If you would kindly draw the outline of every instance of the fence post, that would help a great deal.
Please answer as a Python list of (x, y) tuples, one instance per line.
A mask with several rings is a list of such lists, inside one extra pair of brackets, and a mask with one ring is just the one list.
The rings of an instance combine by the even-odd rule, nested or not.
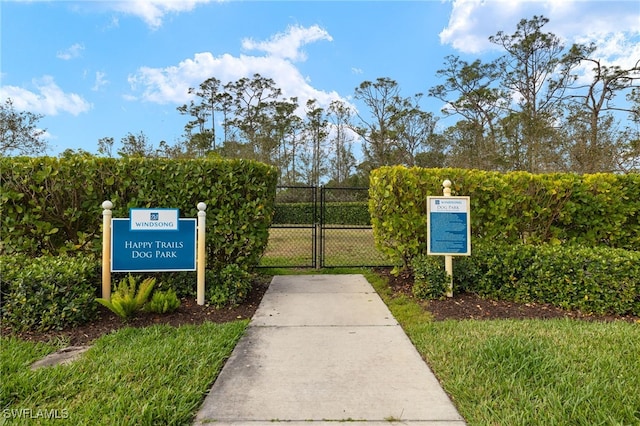
[(206, 258), (205, 242), (206, 207), (207, 207), (205, 203), (201, 202), (197, 204), (198, 213), (197, 230), (197, 305), (204, 305), (205, 301), (205, 256)]
[[(445, 255), (445, 270), (448, 277), (448, 285), (446, 295), (448, 297), (453, 297), (453, 256), (449, 255)], [(452, 185), (451, 181), (447, 179), (443, 183), (443, 194), (446, 198), (451, 196), (451, 185)]]
[(102, 211), (103, 221), (103, 233), (102, 256), (102, 298), (110, 301), (111, 285), (111, 223), (113, 203), (107, 200), (102, 203), (103, 213)]

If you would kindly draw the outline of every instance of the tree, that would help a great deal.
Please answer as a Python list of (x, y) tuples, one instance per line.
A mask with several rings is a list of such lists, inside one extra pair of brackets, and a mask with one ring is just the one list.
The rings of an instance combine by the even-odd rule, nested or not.
[[(229, 101), (230, 95), (221, 90), (221, 81), (214, 77), (211, 77), (200, 84), (198, 89), (194, 88), (189, 88), (188, 93), (193, 94), (200, 99), (199, 104), (191, 100), (189, 105), (182, 105), (176, 109), (183, 115), (190, 115), (194, 118), (185, 125), (185, 130), (187, 141), (187, 150), (195, 152), (199, 156), (204, 156), (216, 149), (216, 130), (215, 113), (222, 110), (225, 120), (231, 106)], [(225, 142), (227, 135), (225, 130)]]
[(631, 172), (640, 172), (640, 88), (634, 88), (627, 96), (627, 100), (632, 104), (630, 116), (631, 118), (631, 124), (625, 131), (626, 137), (623, 139), (626, 141), (621, 148), (619, 156), (619, 168), (624, 171)]
[(108, 157), (113, 157), (112, 153), (114, 144), (114, 138), (112, 137), (103, 137), (98, 140), (98, 153)]
[[(551, 33), (542, 33), (542, 27), (550, 21), (542, 16), (534, 16), (531, 20), (521, 19), (514, 34), (508, 35), (501, 31), (488, 39), (492, 42), (504, 48), (507, 52), (500, 61), (501, 75), (501, 82), (504, 89), (517, 99), (516, 108), (512, 108), (507, 117), (513, 137), (517, 137), (520, 143), (511, 150), (513, 168), (536, 172), (543, 172), (553, 168), (553, 164), (557, 163), (557, 147), (554, 142), (555, 132), (554, 123), (561, 114), (561, 108), (567, 88), (576, 78), (570, 73), (576, 62), (563, 61), (564, 47), (559, 38)], [(521, 133), (515, 136), (516, 131)]]
[(600, 59), (593, 57), (597, 47), (592, 46), (574, 45), (566, 56), (565, 61), (569, 63), (586, 63), (591, 65), (591, 82), (572, 87), (570, 114), (566, 128), (570, 133), (571, 170), (580, 173), (591, 173), (616, 170), (623, 142), (616, 135), (617, 122), (613, 113), (629, 113), (633, 121), (634, 116), (640, 117), (632, 105), (628, 107), (621, 107), (614, 102), (617, 96), (626, 92), (628, 100), (633, 101), (633, 90), (640, 87), (640, 61), (627, 70), (617, 66), (605, 66)]
[(277, 149), (277, 140), (274, 140), (272, 132), (276, 107), (276, 102), (281, 98), (281, 90), (276, 87), (273, 79), (263, 77), (255, 73), (252, 79), (242, 78), (235, 82), (228, 83), (224, 89), (233, 97), (232, 112), (233, 116), (229, 122), (238, 129), (242, 138), (253, 149), (254, 159), (271, 164)]
[(154, 157), (156, 153), (152, 145), (145, 134), (141, 131), (137, 136), (129, 132), (126, 136), (121, 139), (122, 146), (118, 152), (119, 155), (123, 157)]
[(3, 104), (0, 104), (0, 156), (7, 156), (14, 153), (20, 155), (39, 155), (45, 153), (48, 147), (47, 143), (43, 138), (46, 130), (38, 128), (38, 123), (44, 116), (26, 111), (17, 112), (14, 107), (12, 99), (8, 98)]
[(303, 119), (294, 114), (298, 107), (298, 102), (297, 98), (290, 98), (290, 101), (277, 102), (275, 106), (274, 135), (277, 139), (278, 151), (278, 156), (273, 160), (280, 170), (280, 183), (293, 185), (299, 182), (300, 176), (297, 166), (297, 161), (300, 154), (298, 148), (304, 141), (302, 140), (301, 133), (304, 126)]
[(332, 146), (333, 155), (330, 160), (329, 176), (329, 180), (336, 185), (343, 185), (352, 173), (356, 165), (356, 161), (352, 151), (352, 146), (353, 140), (351, 128), (351, 121), (352, 113), (350, 108), (341, 101), (333, 100), (329, 106), (327, 113), (327, 117), (331, 125), (330, 138), (330, 142)]
[(428, 144), (428, 151), (418, 152), (415, 156), (415, 165), (419, 167), (430, 168), (442, 168), (450, 166), (450, 156), (446, 152), (449, 144), (444, 134), (433, 133), (430, 137)]
[(395, 124), (396, 130), (396, 145), (399, 155), (398, 161), (409, 166), (415, 166), (418, 152), (430, 149), (428, 145), (434, 132), (437, 121), (430, 112), (422, 111), (419, 105), (422, 94), (417, 94), (412, 98), (403, 99), (400, 105), (400, 112)]
[[(456, 114), (462, 116), (464, 120), (464, 138), (458, 139), (459, 143), (464, 143), (467, 147), (459, 147), (458, 154), (466, 157), (469, 153), (473, 153), (473, 163), (471, 167), (490, 170), (503, 168), (502, 154), (503, 150), (500, 141), (500, 133), (498, 122), (500, 115), (507, 109), (509, 100), (507, 93), (499, 87), (500, 67), (499, 61), (483, 64), (479, 59), (471, 63), (461, 60), (456, 56), (446, 56), (445, 61), (445, 68), (436, 71), (439, 77), (445, 78), (445, 82), (430, 89), (429, 95), (442, 101), (447, 105), (443, 109), (444, 114), (448, 116)], [(457, 125), (457, 131), (462, 131), (461, 127)]]
[(389, 78), (378, 78), (375, 82), (365, 81), (356, 88), (354, 97), (364, 103), (369, 109), (371, 116), (370, 120), (365, 119), (358, 113), (361, 125), (353, 128), (364, 140), (363, 149), (365, 163), (370, 170), (385, 165), (391, 165), (397, 162), (396, 136), (395, 126), (400, 113), (400, 89), (397, 82)]
[(326, 173), (326, 155), (324, 155), (324, 144), (328, 135), (328, 121), (323, 108), (319, 107), (315, 99), (309, 99), (306, 104), (306, 120), (304, 128), (304, 133), (311, 149), (309, 150), (312, 154), (310, 158), (310, 175), (307, 180), (309, 184), (319, 186), (321, 176)]

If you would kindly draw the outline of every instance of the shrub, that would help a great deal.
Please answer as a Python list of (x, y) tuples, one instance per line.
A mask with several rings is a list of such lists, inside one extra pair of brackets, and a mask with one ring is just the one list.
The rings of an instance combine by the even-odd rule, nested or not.
[(503, 173), (460, 169), (429, 169), (395, 166), (376, 169), (370, 175), (370, 196), (369, 207), (377, 247), (397, 265), (408, 266), (411, 258), (426, 251), (427, 225), (426, 204), (427, 196), (442, 196), (442, 181), (451, 179), (453, 195), (470, 195), (472, 236), (477, 239), (492, 239), (509, 243), (557, 244), (564, 243), (586, 246), (604, 246), (634, 250), (640, 250), (640, 174), (617, 175), (611, 174), (578, 175), (557, 173), (536, 175), (524, 172)]
[[(196, 217), (198, 202), (206, 202), (206, 266), (213, 277), (229, 275), (223, 269), (232, 263), (247, 271), (258, 263), (267, 245), (269, 227), (273, 214), (277, 176), (277, 168), (256, 161), (219, 159), (103, 158), (86, 155), (73, 155), (62, 158), (46, 157), (22, 157), (0, 158), (0, 202), (2, 230), (0, 245), (0, 254), (23, 254), (33, 257), (45, 255), (58, 256), (66, 253), (74, 256), (99, 255), (101, 248), (101, 203), (107, 199), (114, 203), (113, 217), (128, 217), (130, 207), (167, 207), (178, 208), (182, 217)], [(167, 279), (166, 288), (173, 288), (179, 296), (192, 296), (196, 293), (195, 274), (177, 273)], [(228, 292), (231, 300), (237, 299), (234, 292)], [(238, 289), (238, 295), (247, 293), (244, 289)]]
[[(323, 217), (323, 223), (338, 225), (354, 225), (369, 226), (371, 222), (371, 218), (368, 209), (368, 204), (365, 202), (328, 202), (324, 204), (324, 211), (320, 211), (320, 204), (308, 203), (281, 203), (276, 206), (273, 223), (280, 224), (312, 224), (319, 219), (321, 214)], [(317, 205), (318, 211), (314, 215), (314, 209)]]
[(95, 300), (97, 285), (100, 281), (100, 266), (98, 261), (91, 257), (46, 256), (34, 258), (27, 256), (1, 256), (0, 261), (2, 265), (2, 282), (3, 292), (2, 315), (3, 321), (16, 331), (37, 330), (37, 331), (58, 330), (86, 323), (95, 318), (97, 312)]
[(445, 298), (448, 288), (451, 276), (446, 273), (444, 265), (444, 258), (440, 256), (434, 256), (418, 255), (412, 261), (411, 266), (414, 278), (414, 284), (412, 290), (414, 296), (420, 299), (428, 300)]
[(476, 244), (472, 256), (468, 258), (456, 258), (454, 262), (454, 282), (460, 282), (461, 287), (485, 297), (521, 302), (544, 302), (566, 309), (572, 309), (601, 314), (640, 315), (640, 252), (604, 247), (586, 247), (566, 245), (551, 245), (503, 244), (483, 241)]
[(207, 298), (211, 304), (217, 307), (221, 307), (227, 305), (236, 305), (244, 300), (251, 289), (251, 276), (248, 271), (236, 264), (230, 264), (222, 268), (217, 274), (213, 271), (207, 271), (206, 281), (207, 283)]
[(150, 312), (158, 313), (162, 314), (175, 311), (180, 305), (180, 301), (177, 296), (174, 290), (171, 289), (166, 291), (158, 291), (154, 292), (151, 301), (147, 305), (147, 310)]
[(267, 244), (269, 226), (273, 213), (277, 176), (277, 168), (250, 160), (134, 158), (116, 159), (79, 155), (61, 158), (47, 157), (22, 157), (0, 158), (0, 206), (2, 210), (2, 249), (6, 254), (21, 253), (37, 257), (44, 254), (57, 255), (63, 253), (99, 253), (101, 249), (101, 205), (104, 200), (110, 200), (114, 203), (113, 217), (128, 217), (130, 207), (168, 207), (179, 208), (182, 217), (197, 217), (197, 202), (207, 203), (207, 268), (217, 271), (230, 263), (240, 264), (247, 269), (257, 264)]
[(118, 283), (116, 291), (112, 294), (110, 300), (102, 298), (97, 298), (96, 301), (110, 310), (125, 320), (129, 319), (138, 311), (142, 309), (148, 301), (156, 281), (156, 278), (147, 278), (141, 281), (139, 286), (136, 279), (133, 275), (127, 275), (129, 276)]

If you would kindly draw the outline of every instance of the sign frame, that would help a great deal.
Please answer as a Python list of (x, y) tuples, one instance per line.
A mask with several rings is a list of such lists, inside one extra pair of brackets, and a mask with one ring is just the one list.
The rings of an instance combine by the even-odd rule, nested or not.
[[(178, 229), (169, 231), (163, 230), (149, 230), (139, 231), (131, 228), (130, 222), (125, 226), (120, 226), (115, 224), (132, 220), (128, 218), (111, 218), (111, 247), (110, 272), (164, 272), (197, 271), (197, 218), (179, 218), (178, 220), (183, 226), (178, 226)], [(186, 259), (180, 258), (175, 262), (171, 262), (172, 258), (158, 260), (157, 256), (152, 257), (140, 258), (139, 266), (131, 259), (126, 258), (120, 243), (125, 240), (130, 243), (128, 249), (143, 247), (154, 252), (171, 248), (173, 242), (184, 241), (187, 243), (180, 248), (176, 243), (176, 250), (169, 250), (175, 255), (176, 251), (180, 250), (181, 256), (190, 256)]]
[(470, 200), (470, 196), (427, 196), (427, 203), (428, 230), (427, 247), (427, 255), (433, 255), (458, 256), (471, 256), (471, 250)]

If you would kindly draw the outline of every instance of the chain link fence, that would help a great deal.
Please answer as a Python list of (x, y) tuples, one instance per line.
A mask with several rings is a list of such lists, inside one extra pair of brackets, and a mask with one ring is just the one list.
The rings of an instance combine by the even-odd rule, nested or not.
[(260, 265), (264, 267), (347, 267), (388, 266), (389, 262), (375, 247), (368, 206), (368, 188), (342, 188), (303, 186), (278, 187), (277, 193), (274, 219), (271, 227), (268, 245)]

